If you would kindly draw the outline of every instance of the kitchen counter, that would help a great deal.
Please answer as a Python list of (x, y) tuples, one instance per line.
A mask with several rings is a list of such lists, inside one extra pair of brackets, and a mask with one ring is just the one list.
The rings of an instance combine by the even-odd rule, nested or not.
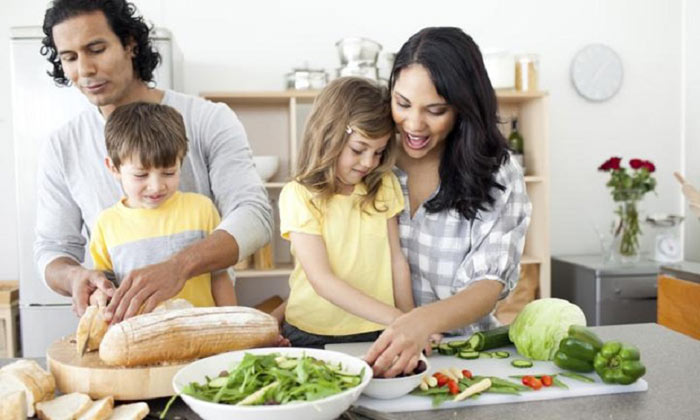
[(700, 283), (700, 263), (696, 262), (684, 261), (676, 264), (660, 266), (660, 274), (665, 274), (683, 280), (692, 281), (690, 282)]
[[(641, 351), (642, 359), (647, 368), (645, 378), (650, 388), (645, 392), (518, 403), (468, 407), (455, 410), (440, 410), (391, 414), (383, 414), (381, 419), (412, 420), (424, 419), (439, 420), (466, 418), (472, 420), (502, 418), (521, 418), (525, 409), (526, 416), (543, 420), (564, 418), (573, 420), (610, 419), (687, 419), (700, 417), (700, 401), (697, 390), (700, 379), (700, 341), (678, 333), (657, 324), (632, 324), (596, 327), (591, 327), (604, 340), (616, 339), (637, 345)], [(179, 399), (171, 408), (167, 417), (171, 419), (196, 420), (200, 419)], [(167, 398), (149, 401), (152, 413), (157, 413), (166, 404)], [(12, 359), (0, 359), (0, 366), (9, 363)], [(353, 413), (352, 417), (362, 420), (366, 418)]]

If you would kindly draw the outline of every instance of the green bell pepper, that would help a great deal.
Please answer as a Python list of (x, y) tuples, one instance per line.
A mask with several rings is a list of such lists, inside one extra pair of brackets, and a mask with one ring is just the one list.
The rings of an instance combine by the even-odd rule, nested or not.
[(560, 368), (577, 372), (592, 372), (594, 369), (594, 358), (601, 348), (603, 344), (599, 337), (595, 333), (583, 326), (577, 325), (570, 325), (568, 332), (568, 336), (562, 339), (557, 350), (554, 355), (553, 362)]
[(640, 352), (635, 346), (613, 341), (604, 343), (599, 353), (595, 356), (594, 363), (595, 370), (605, 383), (620, 384), (630, 384), (634, 382), (645, 374), (646, 370), (645, 366), (640, 362)]

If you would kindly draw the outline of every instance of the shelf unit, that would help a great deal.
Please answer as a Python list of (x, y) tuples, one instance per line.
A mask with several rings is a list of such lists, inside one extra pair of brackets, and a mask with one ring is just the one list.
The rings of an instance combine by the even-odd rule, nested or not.
[[(533, 207), (532, 217), (526, 240), (522, 264), (521, 281), (536, 282), (537, 297), (550, 297), (549, 172), (548, 101), (547, 92), (522, 92), (511, 90), (496, 90), (499, 107), (499, 114), (503, 122), (500, 127), (506, 138), (510, 128), (509, 120), (514, 116), (518, 118), (520, 131), (524, 138), (525, 182)], [(279, 223), (277, 200), (282, 186), (289, 180), (291, 169), (295, 167), (304, 124), (318, 91), (289, 91), (233, 92), (202, 92), (201, 96), (212, 101), (225, 103), (234, 110), (246, 129), (253, 153), (257, 155), (277, 155), (281, 158), (279, 170), (265, 185), (270, 196), (278, 227)], [(289, 245), (276, 234), (273, 239), (273, 246), (276, 268), (272, 270), (245, 270), (237, 273), (237, 278), (271, 278), (286, 279), (292, 270), (292, 260), (289, 250)]]

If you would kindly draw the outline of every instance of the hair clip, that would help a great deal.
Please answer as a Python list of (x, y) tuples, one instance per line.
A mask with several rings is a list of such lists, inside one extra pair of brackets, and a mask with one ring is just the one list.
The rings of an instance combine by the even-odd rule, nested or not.
[(347, 124), (345, 132), (348, 134), (352, 134), (353, 131), (352, 128), (348, 125)]

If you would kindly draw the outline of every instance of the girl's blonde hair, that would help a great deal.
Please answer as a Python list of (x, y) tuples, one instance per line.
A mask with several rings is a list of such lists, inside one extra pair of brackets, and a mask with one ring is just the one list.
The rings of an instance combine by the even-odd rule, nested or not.
[(354, 77), (344, 77), (332, 81), (316, 98), (305, 128), (297, 168), (294, 179), (315, 193), (315, 198), (322, 202), (331, 197), (338, 189), (339, 185), (336, 179), (336, 163), (352, 132), (356, 132), (369, 139), (378, 139), (392, 134), (381, 156), (379, 165), (363, 179), (368, 191), (360, 205), (363, 210), (370, 204), (379, 211), (375, 202), (384, 175), (392, 169), (396, 158), (397, 146), (394, 136), (394, 128), (389, 99), (386, 89), (366, 79)]

